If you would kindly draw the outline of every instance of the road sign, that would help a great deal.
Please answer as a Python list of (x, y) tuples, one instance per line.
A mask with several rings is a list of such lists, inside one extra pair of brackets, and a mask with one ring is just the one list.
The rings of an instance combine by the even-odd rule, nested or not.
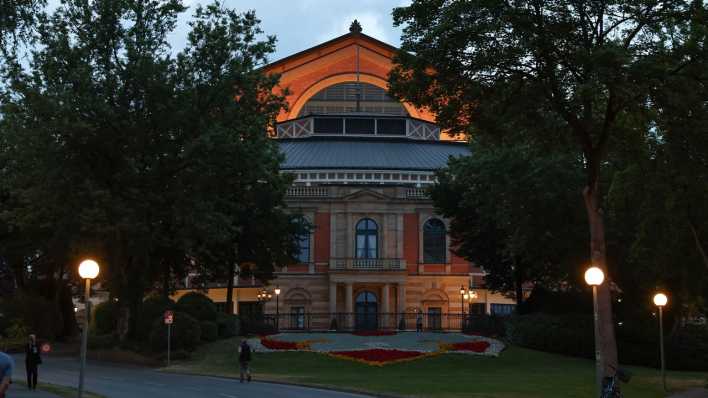
[(51, 351), (51, 347), (49, 343), (44, 343), (43, 345), (42, 343), (41, 349), (42, 353), (49, 353)]
[(168, 325), (172, 324), (174, 320), (174, 315), (173, 311), (169, 310), (166, 310), (164, 314), (164, 323)]

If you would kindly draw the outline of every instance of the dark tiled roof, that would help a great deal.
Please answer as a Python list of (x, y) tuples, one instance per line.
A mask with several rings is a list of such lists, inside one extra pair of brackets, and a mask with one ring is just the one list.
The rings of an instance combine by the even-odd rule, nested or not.
[(285, 156), (285, 160), (282, 166), (283, 170), (304, 169), (360, 169), (383, 170), (435, 170), (445, 166), (450, 156), (456, 157), (468, 155), (469, 151), (467, 144), (453, 142), (413, 140), (404, 138), (330, 137), (310, 137), (293, 139), (279, 139), (278, 143)]

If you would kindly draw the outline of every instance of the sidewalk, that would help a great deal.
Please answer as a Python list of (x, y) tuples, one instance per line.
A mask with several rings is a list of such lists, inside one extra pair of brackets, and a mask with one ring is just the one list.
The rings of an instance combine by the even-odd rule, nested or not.
[(708, 389), (704, 389), (700, 388), (698, 389), (694, 389), (688, 390), (678, 394), (671, 395), (669, 398), (708, 398)]
[(49, 393), (40, 390), (30, 391), (22, 384), (15, 383), (11, 385), (11, 386), (7, 394), (7, 398), (59, 398), (59, 396)]

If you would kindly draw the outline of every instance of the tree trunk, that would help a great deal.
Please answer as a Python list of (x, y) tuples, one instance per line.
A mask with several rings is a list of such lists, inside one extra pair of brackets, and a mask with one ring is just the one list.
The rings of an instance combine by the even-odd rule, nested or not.
[(603, 211), (599, 204), (600, 202), (598, 186), (598, 178), (590, 178), (594, 182), (586, 187), (583, 192), (590, 230), (590, 245), (592, 265), (601, 268), (605, 274), (605, 282), (598, 287), (598, 303), (600, 339), (601, 343), (599, 348), (602, 360), (603, 376), (612, 376), (615, 372), (611, 367), (618, 368), (618, 359), (612, 311), (612, 304), (610, 287), (611, 283), (607, 270), (606, 257), (606, 247)]
[(704, 265), (708, 268), (708, 255), (704, 249), (698, 234), (698, 232), (692, 220), (689, 217), (688, 223), (693, 236), (695, 245), (703, 261)]
[(523, 299), (523, 286), (524, 280), (523, 276), (524, 272), (520, 269), (519, 270), (518, 262), (515, 261), (514, 277), (514, 281), (515, 295), (517, 306), (517, 313), (518, 313), (524, 300)]
[(229, 267), (228, 277), (227, 284), (227, 292), (225, 310), (227, 314), (233, 314), (233, 293), (236, 263), (232, 261)]

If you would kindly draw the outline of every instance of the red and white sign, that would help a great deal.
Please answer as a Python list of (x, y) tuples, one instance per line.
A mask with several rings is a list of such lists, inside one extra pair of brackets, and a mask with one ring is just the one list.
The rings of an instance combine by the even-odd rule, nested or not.
[(49, 343), (45, 343), (41, 345), (41, 349), (42, 353), (49, 353), (51, 351), (51, 347)]
[(174, 315), (173, 311), (169, 310), (166, 310), (164, 314), (164, 323), (168, 325), (172, 324), (174, 320)]

